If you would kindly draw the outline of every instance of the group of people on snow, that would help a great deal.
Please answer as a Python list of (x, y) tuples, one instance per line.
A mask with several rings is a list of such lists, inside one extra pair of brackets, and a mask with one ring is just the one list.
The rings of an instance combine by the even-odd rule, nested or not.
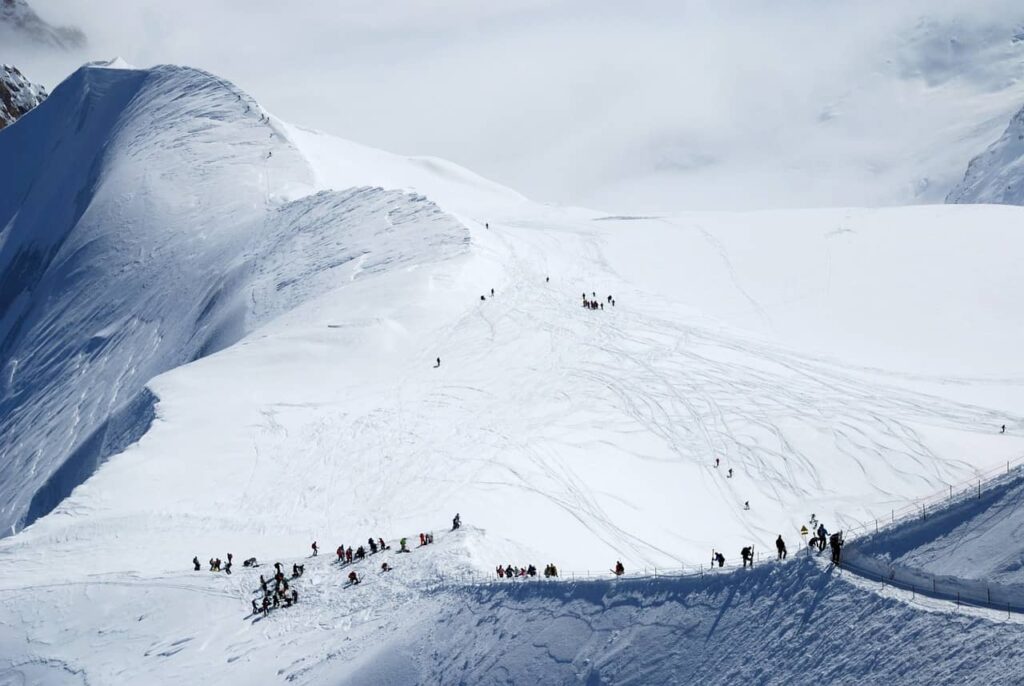
[[(605, 301), (601, 301), (597, 300), (596, 292), (593, 292), (589, 298), (585, 292), (582, 295), (582, 303), (584, 308), (592, 310), (604, 310)], [(606, 301), (609, 305), (614, 306), (615, 302), (614, 298), (609, 294)]]
[[(263, 574), (259, 575), (260, 588), (257, 592), (263, 592), (262, 601), (252, 600), (252, 615), (262, 614), (266, 616), (271, 609), (276, 609), (280, 607), (289, 607), (297, 603), (299, 595), (297, 590), (291, 586), (282, 569), (282, 564), (278, 562), (274, 564), (276, 574), (272, 577), (273, 589)], [(304, 575), (304, 565), (293, 564), (290, 580), (294, 580)]]
[[(233, 562), (233, 554), (228, 552), (226, 562), (222, 562), (221, 558), (211, 558), (208, 563), (210, 572), (224, 572), (230, 575)], [(198, 556), (194, 556), (192, 563), (195, 571), (201, 571), (201, 565)], [(247, 559), (243, 566), (250, 566)], [(254, 562), (256, 558), (251, 558)]]

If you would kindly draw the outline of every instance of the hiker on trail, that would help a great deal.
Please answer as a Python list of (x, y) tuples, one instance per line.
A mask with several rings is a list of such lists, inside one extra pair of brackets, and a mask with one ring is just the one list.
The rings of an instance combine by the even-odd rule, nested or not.
[(725, 561), (724, 555), (720, 552), (715, 552), (713, 555), (713, 561), (717, 563), (719, 568), (723, 568)]
[(343, 544), (337, 548), (336, 552), (339, 564), (344, 561), (345, 549)]
[(786, 546), (780, 533), (776, 541), (776, 546), (778, 553), (778, 560), (785, 560), (787, 556), (787, 551)]
[(407, 548), (407, 539), (403, 537), (400, 540), (400, 546), (399, 553), (404, 553), (411, 552)]
[(744, 510), (750, 510), (750, 508), (749, 501), (745, 501), (744, 506)]
[(201, 570), (201, 566), (197, 556), (194, 556), (193, 561), (194, 569), (195, 571), (199, 571)]
[(441, 365), (441, 358), (439, 357), (437, 358), (436, 359), (436, 363), (434, 367), (435, 368), (439, 368)]
[(728, 470), (727, 478), (732, 478), (733, 476), (733, 470), (734, 469), (730, 468)]
[(621, 561), (617, 561), (614, 569), (614, 573), (616, 576), (620, 576), (624, 574), (624, 566)]
[(829, 544), (831, 548), (832, 556), (832, 563), (837, 566), (840, 566), (841, 550), (843, 543), (841, 532), (836, 532), (831, 535), (829, 539)]
[(318, 554), (318, 546), (316, 541), (315, 541), (311, 544), (312, 552), (312, 556), (317, 556)]
[(753, 565), (753, 552), (751, 546), (747, 546), (741, 549), (741, 556), (743, 560), (743, 568), (745, 569), (749, 563), (751, 569)]
[(458, 512), (452, 520), (452, 531), (457, 530), (461, 525), (461, 520), (460, 515)]
[(372, 538), (368, 538), (368, 543), (371, 553), (372, 554), (376, 554), (377, 550), (377, 545), (373, 538), (371, 537)]
[(817, 534), (819, 548), (819, 551), (824, 551), (825, 544), (829, 537), (829, 535), (823, 523), (818, 525)]
[(351, 571), (348, 576), (349, 582), (354, 585), (360, 583), (360, 579), (355, 571)]

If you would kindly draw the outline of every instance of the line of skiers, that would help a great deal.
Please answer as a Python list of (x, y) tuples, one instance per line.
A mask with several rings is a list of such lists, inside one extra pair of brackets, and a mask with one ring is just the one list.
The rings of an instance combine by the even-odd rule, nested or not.
[[(584, 308), (592, 310), (603, 310), (604, 308), (605, 302), (597, 300), (596, 292), (592, 292), (592, 294), (589, 298), (584, 291), (582, 295), (582, 304)], [(610, 294), (605, 301), (613, 307), (615, 304), (615, 300)]]
[[(347, 547), (343, 544), (336, 549), (337, 563), (343, 565), (364, 559), (367, 555), (367, 547), (360, 545), (354, 551), (351, 546)], [(380, 551), (390, 550), (390, 546), (386, 544), (383, 538), (377, 538), (375, 541), (371, 536), (367, 543), (370, 555), (375, 554)], [(406, 540), (402, 539), (403, 543)]]

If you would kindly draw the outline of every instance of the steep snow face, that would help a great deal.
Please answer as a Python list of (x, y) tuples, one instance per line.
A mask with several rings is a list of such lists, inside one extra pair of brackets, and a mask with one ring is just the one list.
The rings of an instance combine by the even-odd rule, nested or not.
[(4, 361), (0, 400), (0, 488), (5, 494), (0, 524), (9, 531), (48, 512), (107, 457), (138, 438), (153, 420), (155, 397), (142, 386), (160, 372), (224, 348), (266, 320), (352, 276), (346, 264), (358, 259), (362, 273), (440, 258), (462, 250), (466, 232), (423, 198), (372, 188), (307, 196), (312, 172), (273, 121), (250, 98), (223, 81), (199, 71), (165, 66), (147, 71), (86, 66), (62, 85), (34, 116), (0, 135), (0, 188), (0, 349)]
[(69, 27), (54, 27), (38, 16), (26, 0), (0, 0), (0, 37), (7, 33), (7, 39), (22, 37), (43, 45), (65, 49), (82, 48), (86, 43), (86, 36), (80, 29)]
[(47, 97), (47, 92), (43, 87), (31, 82), (14, 66), (3, 64), (0, 68), (0, 130), (11, 124), (38, 105)]
[(970, 162), (963, 180), (950, 192), (945, 201), (951, 203), (988, 203), (1024, 205), (1024, 109), (1020, 109), (1013, 118), (1001, 137)]

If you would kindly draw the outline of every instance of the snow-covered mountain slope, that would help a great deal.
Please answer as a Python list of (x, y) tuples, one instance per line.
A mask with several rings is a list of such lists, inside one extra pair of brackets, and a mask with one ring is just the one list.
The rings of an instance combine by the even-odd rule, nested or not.
[(10, 125), (44, 100), (47, 96), (46, 90), (42, 87), (31, 82), (14, 66), (3, 64), (0, 68), (0, 130)]
[(1013, 118), (1001, 137), (970, 162), (963, 180), (947, 195), (947, 203), (990, 203), (1024, 205), (1024, 109), (1020, 109)]
[(7, 41), (26, 39), (35, 43), (67, 50), (84, 47), (86, 43), (86, 36), (80, 29), (62, 26), (58, 27), (51, 25), (38, 15), (26, 0), (0, 0), (0, 36)]
[[(781, 532), (791, 543), (812, 512), (832, 527), (867, 520), (1024, 453), (1024, 374), (1015, 359), (1024, 342), (1024, 312), (1018, 307), (1021, 208), (962, 206), (613, 217), (586, 210), (542, 206), (445, 162), (397, 157), (278, 123), (238, 89), (202, 71), (171, 67), (140, 71), (92, 66), (79, 71), (19, 124), (0, 133), (0, 156), (18, 161), (19, 174), (0, 168), (0, 343), (4, 356), (0, 488), (7, 525), (35, 521), (0, 543), (0, 643), (13, 670), (26, 663), (93, 681), (294, 678), (301, 683), (338, 683), (392, 633), (404, 650), (421, 651), (413, 626), (453, 611), (421, 584), (440, 573), (489, 571), (499, 562), (555, 562), (564, 569), (603, 570), (621, 558), (629, 569), (703, 562), (712, 548), (768, 547)], [(316, 539), (324, 550), (382, 535), (391, 539), (445, 526), (459, 510), (468, 527), (413, 556), (392, 556), (406, 571), (374, 579), (388, 594), (360, 596), (339, 589), (343, 575), (318, 558), (301, 584), (302, 606), (255, 623), (243, 619), (257, 576), (240, 568), (242, 558), (295, 559)], [(236, 575), (183, 572), (194, 555), (223, 557), (233, 551)], [(948, 638), (943, 618), (927, 625), (939, 645)], [(976, 636), (1003, 638), (1000, 627), (979, 626)], [(520, 621), (480, 611), (481, 622)], [(584, 309), (581, 295), (604, 309)]]
[(224, 348), (275, 315), (354, 276), (438, 259), (465, 249), (466, 231), (423, 198), (373, 188), (314, 194), (287, 201), (296, 188), (308, 188), (311, 170), (279, 129), (251, 99), (217, 78), (194, 70), (169, 67), (143, 71), (87, 67), (75, 74), (34, 114), (0, 138), (0, 157), (10, 162), (0, 172), (0, 227), (0, 348), (4, 357), (0, 419), (0, 489), (5, 493), (2, 524), (6, 530), (46, 513), (106, 457), (142, 435), (152, 417), (152, 396), (142, 388), (156, 374)]

